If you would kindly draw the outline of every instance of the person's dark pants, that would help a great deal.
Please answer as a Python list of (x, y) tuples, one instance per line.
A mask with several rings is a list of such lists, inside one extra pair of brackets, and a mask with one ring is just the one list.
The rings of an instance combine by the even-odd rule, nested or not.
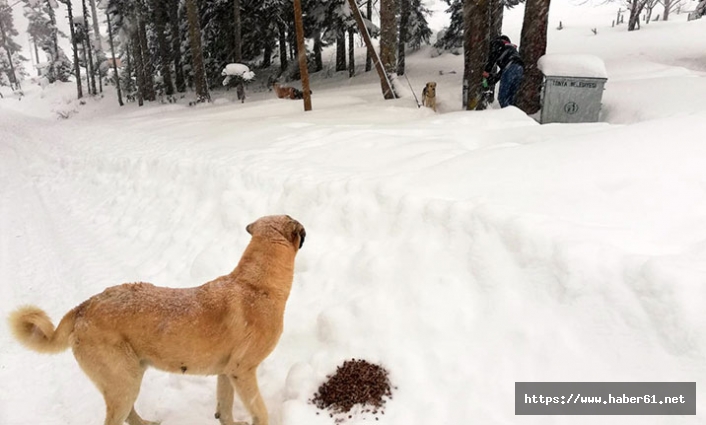
[(520, 64), (514, 63), (509, 63), (501, 74), (500, 84), (498, 96), (498, 100), (502, 108), (515, 105), (516, 96), (523, 78), (523, 68)]

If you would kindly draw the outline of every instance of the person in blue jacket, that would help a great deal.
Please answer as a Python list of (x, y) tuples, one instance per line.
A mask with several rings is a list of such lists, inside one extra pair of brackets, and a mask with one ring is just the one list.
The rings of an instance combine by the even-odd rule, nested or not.
[[(500, 80), (500, 85), (498, 95), (498, 100), (502, 108), (515, 105), (516, 96), (523, 78), (524, 70), (524, 65), (518, 51), (516, 46), (511, 43), (509, 37), (503, 35), (494, 39), (491, 43), (489, 55), (483, 76), (487, 79), (489, 84), (493, 85)], [(493, 74), (493, 70), (497, 64), (499, 71)]]

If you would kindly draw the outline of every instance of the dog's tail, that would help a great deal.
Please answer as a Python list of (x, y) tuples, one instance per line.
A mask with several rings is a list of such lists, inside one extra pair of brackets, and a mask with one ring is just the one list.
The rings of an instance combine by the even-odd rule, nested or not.
[(57, 353), (66, 350), (69, 346), (69, 337), (73, 330), (76, 317), (76, 308), (66, 314), (59, 324), (58, 328), (55, 329), (53, 324), (45, 312), (39, 308), (34, 306), (26, 306), (18, 309), (11, 313), (8, 319), (11, 331), (15, 338), (26, 347), (37, 352), (50, 354)]

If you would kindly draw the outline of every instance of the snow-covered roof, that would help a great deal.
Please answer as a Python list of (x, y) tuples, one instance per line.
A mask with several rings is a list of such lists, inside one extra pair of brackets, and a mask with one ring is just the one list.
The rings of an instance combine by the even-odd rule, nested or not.
[(547, 76), (579, 77), (592, 78), (608, 78), (607, 72), (603, 60), (597, 56), (585, 54), (548, 54), (541, 57), (538, 62), (538, 68)]

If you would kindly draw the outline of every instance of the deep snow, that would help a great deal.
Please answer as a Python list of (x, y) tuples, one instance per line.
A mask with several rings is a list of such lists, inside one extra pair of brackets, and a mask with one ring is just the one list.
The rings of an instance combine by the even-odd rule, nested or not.
[[(601, 56), (609, 69), (602, 123), (540, 125), (517, 109), (459, 112), (461, 58), (450, 54), (430, 59), (430, 48), (409, 57), (409, 77), (418, 93), (426, 80), (438, 80), (441, 114), (417, 108), (404, 80), (396, 81), (404, 98), (383, 102), (375, 76), (312, 78), (314, 111), (304, 113), (300, 102), (280, 100), (251, 84), (247, 103), (232, 103), (230, 94), (210, 105), (117, 106), (112, 95), (80, 105), (71, 98), (73, 86), (28, 89), (24, 100), (0, 99), (0, 317), (24, 302), (39, 304), (56, 320), (80, 301), (111, 285), (138, 280), (176, 287), (194, 286), (232, 270), (249, 238), (243, 227), (261, 215), (287, 212), (307, 227), (307, 239), (298, 260), (281, 343), (261, 367), (258, 378), (274, 424), (332, 424), (307, 402), (323, 379), (348, 357), (364, 358), (385, 364), (397, 389), (379, 423), (588, 424), (693, 424), (706, 422), (701, 415), (686, 417), (514, 417), (514, 381), (697, 381), (697, 405), (704, 403), (706, 324), (702, 303), (706, 300), (706, 144), (706, 80), (698, 62), (704, 58), (706, 21), (654, 23), (631, 35), (623, 27), (591, 33), (595, 16), (614, 16), (614, 9), (573, 10), (564, 6), (552, 10), (553, 23), (559, 12), (565, 29), (550, 32), (550, 53), (583, 53)], [(47, 358), (22, 349), (0, 325), (0, 425), (85, 424), (103, 421), (103, 401), (68, 352)], [(215, 379), (148, 372), (136, 407), (144, 417), (171, 425), (214, 422)], [(508, 34), (516, 30), (516, 11), (508, 17)], [(56, 120), (56, 112), (77, 111), (67, 120)], [(346, 423), (370, 423), (374, 418), (358, 416)], [(235, 418), (250, 419), (237, 402)]]

